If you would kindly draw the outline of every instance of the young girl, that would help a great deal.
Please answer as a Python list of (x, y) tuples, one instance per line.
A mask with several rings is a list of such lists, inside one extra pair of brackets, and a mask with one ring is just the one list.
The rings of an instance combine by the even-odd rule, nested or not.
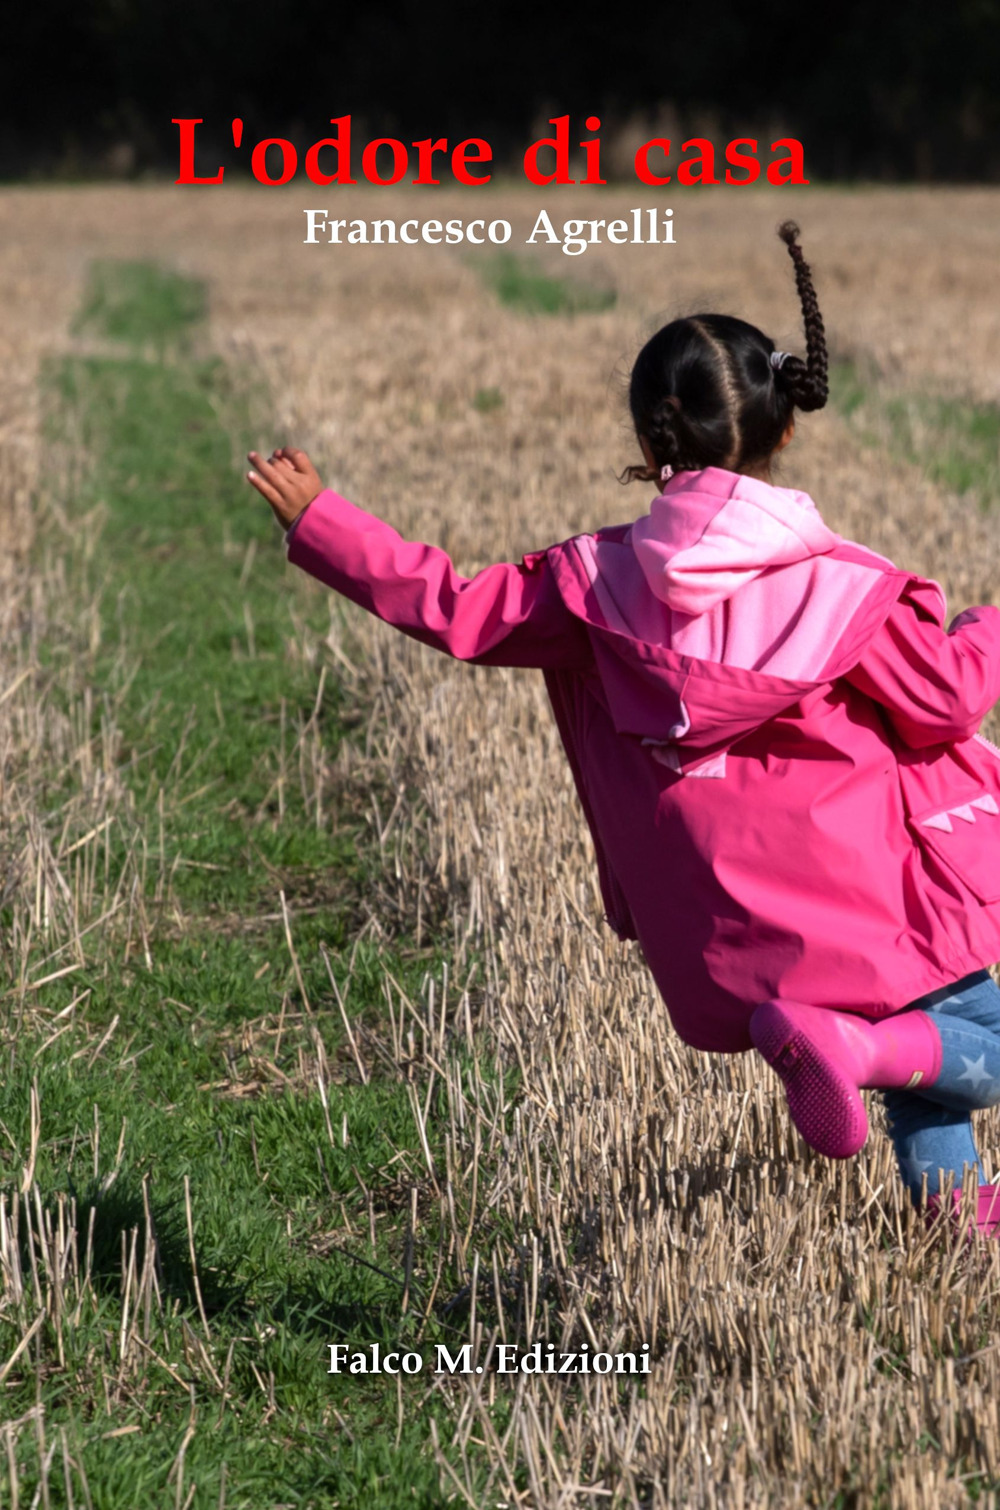
[[(901, 1174), (916, 1200), (979, 1166), (969, 1112), (1000, 1101), (1000, 993), (984, 966), (1000, 957), (1000, 754), (975, 732), (1000, 693), (1000, 609), (969, 608), (946, 631), (941, 588), (832, 533), (807, 494), (772, 483), (772, 461), (793, 437), (795, 412), (821, 409), (828, 396), (825, 331), (795, 224), (779, 228), (792, 258), (805, 327), (806, 358), (779, 351), (763, 332), (734, 317), (706, 314), (671, 321), (642, 348), (630, 378), (630, 408), (645, 465), (627, 467), (627, 477), (662, 483), (648, 513), (630, 525), (598, 529), (463, 579), (442, 550), (414, 542), (325, 487), (303, 452), (281, 448), (247, 474), (288, 532), (290, 561), (423, 643), (475, 664), (541, 668), (594, 844), (607, 921), (620, 938), (637, 939), (681, 1038), (700, 1049), (739, 1053), (755, 1047), (782, 1077), (792, 1118), (809, 1144), (832, 1158), (854, 1155), (869, 1130), (860, 1088), (883, 1088)], [(980, 1185), (980, 1226), (1000, 1225), (993, 1188)]]

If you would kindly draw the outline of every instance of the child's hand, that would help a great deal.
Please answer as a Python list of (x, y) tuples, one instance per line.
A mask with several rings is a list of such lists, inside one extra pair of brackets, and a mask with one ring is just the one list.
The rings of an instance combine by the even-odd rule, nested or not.
[(255, 469), (247, 472), (247, 479), (267, 500), (280, 524), (287, 530), (302, 511), (323, 489), (323, 484), (305, 452), (292, 448), (277, 448), (266, 462), (255, 451), (247, 454)]

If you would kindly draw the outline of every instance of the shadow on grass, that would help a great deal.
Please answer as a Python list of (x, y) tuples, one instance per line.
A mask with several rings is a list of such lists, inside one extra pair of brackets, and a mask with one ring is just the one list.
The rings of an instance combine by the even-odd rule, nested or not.
[[(196, 1286), (183, 1197), (165, 1201), (147, 1193), (134, 1180), (123, 1174), (108, 1186), (98, 1180), (79, 1193), (69, 1181), (69, 1193), (75, 1202), (77, 1250), (82, 1268), (89, 1262), (90, 1280), (97, 1295), (118, 1297), (122, 1292), (124, 1266), (133, 1262), (137, 1277), (142, 1274), (152, 1244), (151, 1260), (163, 1301), (177, 1300), (184, 1306), (196, 1307), (198, 1287), (208, 1316), (237, 1311), (246, 1299), (246, 1284), (236, 1282), (234, 1274), (218, 1267), (199, 1267)], [(42, 1208), (56, 1218), (56, 1201), (50, 1196), (42, 1200)], [(26, 1236), (22, 1227), (21, 1240), (27, 1258)]]
[[(133, 1265), (136, 1283), (143, 1272), (152, 1241), (151, 1262), (163, 1303), (178, 1302), (182, 1311), (198, 1311), (198, 1290), (208, 1319), (242, 1327), (261, 1322), (276, 1333), (324, 1342), (348, 1340), (361, 1346), (374, 1342), (398, 1345), (399, 1336), (411, 1328), (421, 1308), (405, 1316), (401, 1309), (402, 1287), (394, 1277), (340, 1249), (312, 1262), (313, 1277), (303, 1276), (269, 1297), (253, 1295), (253, 1278), (237, 1277), (235, 1265), (204, 1266), (195, 1251), (198, 1283), (196, 1287), (183, 1198), (166, 1202), (145, 1197), (141, 1187), (124, 1175), (104, 1190), (98, 1181), (80, 1193), (70, 1184), (69, 1195), (74, 1202), (76, 1245), (81, 1276), (87, 1273), (96, 1296), (115, 1300), (123, 1293), (125, 1268)], [(35, 1266), (39, 1266), (35, 1211), (32, 1207), (31, 1233), (22, 1214), (16, 1226), (21, 1274), (32, 1273), (31, 1245), (35, 1242)], [(56, 1192), (41, 1197), (43, 1220), (53, 1233), (60, 1229), (60, 1203)], [(368, 1281), (373, 1274), (388, 1282), (391, 1293), (371, 1295)], [(26, 1199), (8, 1191), (8, 1208), (18, 1202)]]

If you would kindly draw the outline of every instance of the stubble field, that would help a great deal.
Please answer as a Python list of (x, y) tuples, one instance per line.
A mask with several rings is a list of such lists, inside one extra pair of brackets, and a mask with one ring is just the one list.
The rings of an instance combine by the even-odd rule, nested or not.
[[(626, 422), (624, 379), (642, 340), (666, 318), (701, 308), (736, 312), (801, 350), (792, 268), (774, 226), (798, 217), (838, 367), (841, 404), (803, 420), (778, 480), (808, 490), (833, 528), (943, 583), (952, 609), (999, 600), (1000, 516), (981, 507), (996, 488), (1000, 403), (1000, 196), (990, 191), (715, 192), (675, 199), (676, 246), (597, 248), (578, 258), (512, 245), (527, 267), (616, 293), (610, 308), (544, 315), (494, 293), (487, 248), (302, 246), (302, 193), (145, 187), (0, 191), (0, 710), (5, 1089), (0, 1104), (0, 1503), (70, 1505), (380, 1504), (933, 1507), (992, 1502), (1000, 1477), (999, 1249), (926, 1232), (903, 1198), (877, 1109), (864, 1153), (840, 1166), (811, 1155), (791, 1128), (773, 1076), (751, 1056), (701, 1056), (678, 1042), (639, 954), (603, 926), (592, 851), (538, 673), (465, 667), (398, 635), (285, 566), (265, 505), (239, 478), (244, 446), (301, 445), (330, 485), (411, 537), (445, 546), (462, 573), (646, 511), (650, 491), (615, 481), (637, 452)], [(129, 1152), (136, 1120), (154, 1146), (187, 1094), (221, 1148), (246, 1133), (260, 1202), (303, 1262), (312, 1308), (253, 1314), (258, 1208), (250, 1188), (244, 1238), (226, 1227), (227, 1179), (193, 1143), (171, 1163)], [(652, 1345), (648, 1378), (433, 1374), (433, 1345), (468, 1342), (483, 1363), (494, 1340), (613, 1351)], [(132, 331), (126, 364), (94, 264), (154, 263), (205, 289), (208, 310), (171, 316), (190, 343)], [(222, 448), (193, 468), (203, 419), (161, 423), (155, 475), (137, 454), (118, 477), (107, 447), (141, 444), (109, 417), (155, 371), (167, 385), (208, 358), (200, 379)], [(397, 1338), (427, 1353), (423, 1372), (397, 1381), (327, 1377), (327, 1343)], [(470, 196), (385, 191), (343, 200), (346, 216), (470, 215)], [(258, 711), (277, 741), (253, 748), (242, 805), (230, 764), (213, 766), (230, 711), (229, 665), (246, 729)], [(265, 1124), (276, 1163), (300, 1141), (326, 1178), (285, 1194), (266, 1178)], [(168, 1003), (205, 1056), (150, 1079)], [(642, 197), (562, 190), (543, 200), (554, 218), (622, 213)], [(154, 671), (214, 628), (199, 675), (157, 699)], [(528, 231), (542, 198), (497, 189), (474, 207)], [(186, 526), (172, 543), (169, 499), (152, 540), (142, 530), (176, 458)], [(178, 1216), (173, 1287), (155, 1217), (156, 1198)], [(1000, 1120), (982, 1113), (977, 1126), (987, 1168), (1000, 1173)], [(219, 489), (235, 523), (205, 545)], [(66, 1175), (83, 1151), (95, 1182), (88, 1197)], [(235, 954), (203, 990), (215, 939)], [(252, 1000), (243, 990), (239, 952), (253, 938)], [(93, 1257), (102, 1220), (111, 1236), (105, 1272)], [(972, 457), (967, 475), (935, 464), (946, 453)], [(160, 560), (172, 573), (169, 602), (154, 594)], [(109, 1216), (108, 1196), (127, 1185), (133, 1204)], [(266, 1352), (286, 1326), (290, 1364)], [(249, 1442), (273, 1452), (258, 1476)]]

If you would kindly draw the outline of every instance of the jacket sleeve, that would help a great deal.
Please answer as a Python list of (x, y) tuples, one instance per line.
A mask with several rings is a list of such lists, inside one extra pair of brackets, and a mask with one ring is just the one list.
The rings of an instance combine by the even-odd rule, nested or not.
[(872, 639), (857, 665), (844, 678), (881, 705), (902, 742), (914, 749), (971, 737), (1000, 696), (1000, 609), (990, 606), (969, 608), (956, 617), (947, 632), (934, 604), (942, 599), (923, 591), (920, 583), (911, 583), (899, 598), (882, 627)]
[(535, 552), (520, 564), (498, 563), (467, 579), (457, 574), (448, 555), (440, 548), (404, 540), (392, 527), (326, 488), (302, 512), (287, 534), (289, 560), (365, 609), (414, 638), (459, 659), (478, 664), (544, 668), (583, 669), (591, 656), (584, 626), (566, 609), (544, 552)]

